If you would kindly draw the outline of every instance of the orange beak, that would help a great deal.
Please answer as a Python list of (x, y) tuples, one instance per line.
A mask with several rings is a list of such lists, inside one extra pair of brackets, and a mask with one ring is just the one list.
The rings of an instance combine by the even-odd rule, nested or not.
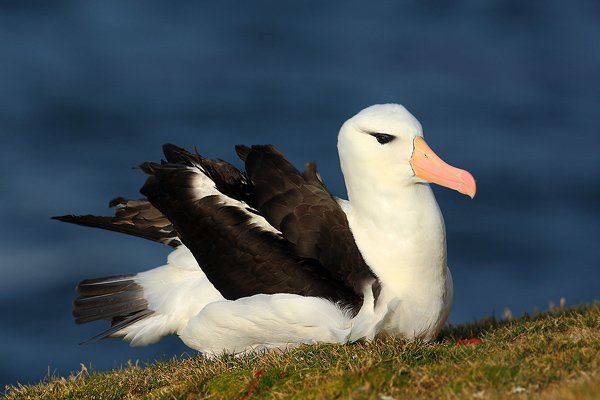
[(418, 136), (414, 140), (414, 148), (410, 163), (416, 176), (430, 182), (444, 186), (474, 198), (476, 191), (476, 185), (475, 180), (469, 172), (451, 166), (438, 157), (428, 145), (422, 137)]

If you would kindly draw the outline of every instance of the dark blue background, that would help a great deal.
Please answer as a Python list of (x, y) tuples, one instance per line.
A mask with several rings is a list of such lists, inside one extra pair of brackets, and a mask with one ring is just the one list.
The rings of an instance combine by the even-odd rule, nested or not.
[(114, 340), (79, 347), (78, 343), (104, 328), (103, 324), (76, 327), (70, 316), (75, 283), (84, 278), (139, 271), (162, 264), (169, 249), (143, 240), (54, 222), (49, 216), (70, 213), (108, 213), (107, 201), (117, 195), (135, 197), (145, 177), (130, 167), (147, 159), (159, 160), (164, 141), (190, 147), (196, 144), (204, 155), (234, 160), (233, 144), (273, 143), (298, 166), (315, 159), (323, 176), (335, 195), (346, 196), (335, 146), (340, 123), (367, 105), (385, 102), (401, 102), (422, 122), (428, 142), (447, 162), (470, 170), (479, 182), (475, 201), (440, 187), (435, 190), (446, 219), (450, 265), (454, 275), (456, 299), (451, 322), (461, 322), (501, 313), (506, 306), (516, 314), (545, 308), (565, 296), (569, 305), (599, 298), (600, 176), (600, 4), (596, 1), (402, 1), (370, 2), (358, 1), (254, 2), (59, 1), (2, 2), (0, 6), (0, 186), (1, 191), (0, 292), (0, 384), (39, 381), (49, 372), (66, 373), (84, 363), (102, 369), (119, 366), (131, 359), (152, 360), (189, 351), (174, 337), (148, 348), (133, 348)]

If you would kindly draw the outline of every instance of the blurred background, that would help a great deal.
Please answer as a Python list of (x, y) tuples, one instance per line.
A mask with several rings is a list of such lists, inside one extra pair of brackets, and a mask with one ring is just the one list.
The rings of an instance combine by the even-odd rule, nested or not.
[(234, 144), (273, 143), (298, 167), (314, 159), (333, 194), (346, 197), (337, 157), (336, 134), (343, 121), (371, 103), (401, 102), (421, 121), (429, 144), (445, 161), (473, 172), (479, 187), (474, 200), (442, 188), (434, 188), (446, 221), (449, 259), (455, 282), (455, 305), (449, 321), (459, 323), (494, 315), (500, 318), (507, 307), (516, 315), (544, 309), (564, 296), (568, 306), (600, 298), (600, 156), (600, 3), (596, 1), (447, 0), (313, 2), (282, 2), (36, 1), (0, 3), (0, 188), (2, 195), (0, 235), (0, 385), (36, 382), (51, 374), (79, 370), (81, 364), (100, 370), (126, 365), (129, 359), (142, 363), (194, 352), (172, 337), (148, 348), (131, 348), (123, 342), (109, 340), (89, 345), (77, 345), (106, 327), (103, 323), (75, 326), (70, 315), (75, 285), (80, 279), (145, 270), (162, 264), (170, 249), (142, 239), (50, 221), (50, 216), (71, 213), (111, 214), (107, 202), (117, 195), (136, 197), (145, 176), (131, 167), (145, 160), (159, 160), (164, 142), (197, 149), (206, 156), (234, 160)]

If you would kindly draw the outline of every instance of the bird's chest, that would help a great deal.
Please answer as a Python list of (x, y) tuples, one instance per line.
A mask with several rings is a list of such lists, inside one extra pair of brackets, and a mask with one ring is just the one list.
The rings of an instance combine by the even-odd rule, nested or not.
[(378, 324), (378, 331), (396, 336), (433, 340), (443, 325), (449, 313), (452, 301), (452, 280), (447, 266), (445, 232), (441, 215), (433, 213), (440, 219), (433, 218), (416, 220), (409, 223), (396, 223), (391, 219), (384, 221), (358, 221), (349, 219), (358, 246), (367, 263), (381, 282), (382, 290), (374, 311)]

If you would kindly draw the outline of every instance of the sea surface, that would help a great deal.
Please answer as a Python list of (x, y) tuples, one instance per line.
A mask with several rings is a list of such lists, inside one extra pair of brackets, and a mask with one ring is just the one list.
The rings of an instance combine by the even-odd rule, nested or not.
[(132, 348), (120, 341), (108, 340), (88, 345), (78, 344), (106, 327), (101, 322), (77, 327), (70, 316), (75, 286), (80, 279), (145, 270), (162, 264), (170, 249), (142, 239), (60, 223), (49, 217), (70, 213), (110, 214), (107, 201), (116, 196), (137, 197), (145, 176), (131, 167), (146, 160), (160, 160), (163, 142), (197, 149), (205, 156), (235, 160), (234, 144), (274, 143), (298, 168), (313, 159), (333, 194), (346, 196), (336, 150), (336, 134), (343, 121), (371, 103), (402, 102), (422, 123), (427, 141), (445, 161), (470, 171), (477, 178), (478, 192), (474, 200), (443, 188), (434, 188), (446, 221), (449, 261), (455, 283), (455, 304), (449, 321), (459, 323), (493, 315), (501, 318), (506, 308), (516, 315), (544, 310), (564, 297), (568, 306), (600, 299), (600, 3), (596, 1), (447, 0), (373, 1), (290, 2), (38, 1), (0, 3), (0, 349), (0, 385), (37, 382), (51, 375), (87, 368), (104, 369), (194, 353), (172, 337), (146, 348)]

